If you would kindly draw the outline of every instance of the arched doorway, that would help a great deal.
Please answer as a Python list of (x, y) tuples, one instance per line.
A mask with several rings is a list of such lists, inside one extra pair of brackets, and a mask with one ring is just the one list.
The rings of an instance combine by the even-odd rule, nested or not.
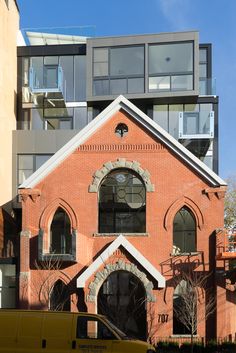
[(127, 271), (116, 271), (111, 273), (104, 282), (99, 291), (97, 301), (98, 313), (105, 315), (118, 327), (128, 335), (141, 339), (146, 339), (146, 291), (141, 281), (133, 274)]

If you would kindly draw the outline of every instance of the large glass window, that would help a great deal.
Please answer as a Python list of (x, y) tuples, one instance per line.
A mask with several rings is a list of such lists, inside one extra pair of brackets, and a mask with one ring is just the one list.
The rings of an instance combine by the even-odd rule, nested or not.
[(111, 94), (113, 95), (129, 93), (144, 93), (144, 46), (128, 46), (126, 47), (96, 48), (94, 48), (93, 55), (93, 94), (98, 96)]
[(195, 219), (192, 213), (187, 207), (184, 207), (180, 209), (180, 210), (176, 215), (174, 219), (173, 226), (173, 254), (187, 253), (196, 252), (196, 224)]
[(193, 42), (187, 42), (185, 43), (157, 44), (149, 45), (149, 92), (167, 91), (178, 90), (193, 90)]
[(118, 169), (113, 171), (105, 177), (101, 184), (99, 192), (99, 233), (118, 233), (122, 232), (127, 233), (142, 233), (146, 231), (146, 191), (145, 186), (141, 178), (133, 172), (125, 169)]
[(69, 218), (67, 214), (63, 209), (59, 207), (55, 213), (51, 224), (50, 231), (50, 247), (49, 252), (53, 254), (71, 254), (72, 250), (72, 240), (70, 222)]
[(46, 154), (42, 154), (44, 155), (38, 154), (39, 155), (25, 154), (20, 154), (22, 155), (18, 155), (18, 185), (22, 184), (29, 176), (48, 160), (51, 156), (52, 155)]
[(140, 75), (144, 75), (144, 46), (132, 46), (134, 47), (110, 48), (110, 76), (121, 76)]

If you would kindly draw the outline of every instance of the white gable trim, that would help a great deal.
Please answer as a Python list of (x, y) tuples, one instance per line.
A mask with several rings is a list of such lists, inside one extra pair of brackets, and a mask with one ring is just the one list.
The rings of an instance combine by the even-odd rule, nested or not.
[(167, 146), (176, 154), (201, 175), (213, 186), (226, 185), (226, 182), (222, 179), (202, 162), (176, 140), (168, 133), (145, 114), (138, 108), (124, 97), (123, 96), (119, 96), (93, 120), (58, 151), (33, 174), (21, 184), (19, 188), (33, 188), (77, 148), (82, 144), (100, 127), (111, 117), (118, 111), (121, 109), (125, 110), (129, 114), (141, 124), (149, 131)]
[(81, 275), (77, 279), (77, 288), (84, 288), (87, 280), (98, 270), (100, 266), (104, 265), (105, 261), (120, 247), (118, 246), (123, 246), (139, 263), (158, 283), (159, 288), (165, 288), (165, 279), (157, 269), (137, 250), (123, 235), (119, 235), (102, 253)]

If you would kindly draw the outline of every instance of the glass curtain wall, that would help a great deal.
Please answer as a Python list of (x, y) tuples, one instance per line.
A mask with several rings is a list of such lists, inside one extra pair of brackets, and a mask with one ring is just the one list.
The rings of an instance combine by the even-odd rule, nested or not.
[(144, 93), (144, 45), (138, 46), (103, 48), (94, 48), (93, 53), (93, 93), (95, 96), (123, 94), (128, 93)]

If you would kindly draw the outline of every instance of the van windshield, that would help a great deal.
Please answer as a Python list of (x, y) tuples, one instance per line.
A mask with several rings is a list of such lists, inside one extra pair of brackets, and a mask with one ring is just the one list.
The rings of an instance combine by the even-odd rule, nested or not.
[(113, 330), (114, 331), (117, 333), (122, 340), (126, 340), (130, 339), (124, 332), (119, 329), (111, 322), (107, 319), (104, 319)]

